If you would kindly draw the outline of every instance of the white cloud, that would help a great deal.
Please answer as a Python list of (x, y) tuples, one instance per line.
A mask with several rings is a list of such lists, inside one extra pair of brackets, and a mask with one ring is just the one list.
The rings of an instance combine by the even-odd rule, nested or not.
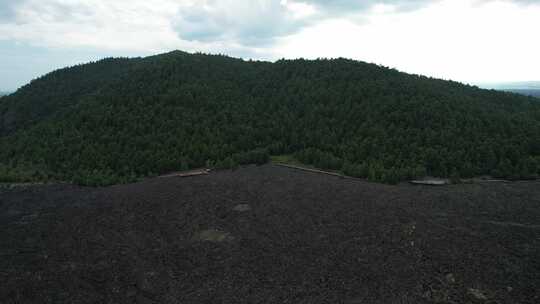
[[(341, 0), (329, 1), (307, 0), (117, 0), (4, 0), (0, 5), (0, 39), (13, 39), (32, 43), (37, 45), (59, 47), (92, 47), (116, 50), (123, 49), (157, 51), (170, 48), (205, 49), (214, 50), (214, 46), (228, 44), (227, 49), (248, 48), (255, 52), (263, 46), (271, 45), (276, 38), (292, 34), (307, 26), (338, 14), (345, 14), (369, 8), (377, 1), (363, 1)], [(398, 7), (411, 7), (411, 3), (421, 3), (429, 0), (403, 1), (381, 0), (385, 3), (394, 4)], [(408, 3), (396, 5), (400, 2)]]
[(117, 50), (146, 50), (150, 52), (163, 50), (176, 46), (181, 46), (176, 35), (170, 26), (170, 20), (174, 15), (176, 4), (174, 0), (144, 0), (122, 1), (90, 0), (85, 1), (63, 0), (28, 0), (18, 7), (15, 22), (0, 25), (0, 37), (28, 42), (37, 45), (55, 47), (90, 47)]
[[(272, 43), (275, 38), (295, 31), (303, 25), (300, 16), (303, 12), (299, 10), (299, 7), (275, 0), (253, 0), (249, 1), (229, 0), (204, 0), (197, 3), (180, 7), (175, 24), (175, 28), (181, 38), (186, 40), (206, 42), (210, 41), (221, 40), (236, 42), (246, 45), (267, 45)], [(303, 10), (310, 6), (304, 4)]]

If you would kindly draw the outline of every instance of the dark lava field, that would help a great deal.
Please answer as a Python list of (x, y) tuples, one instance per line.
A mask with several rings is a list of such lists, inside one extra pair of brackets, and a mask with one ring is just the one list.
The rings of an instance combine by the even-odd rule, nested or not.
[(433, 187), (404, 184), (391, 186), (306, 172), (265, 164), (187, 178), (174, 177), (150, 179), (134, 184), (100, 188), (85, 188), (66, 184), (0, 187), (0, 303), (386, 303), (540, 303), (540, 182), (482, 183)]

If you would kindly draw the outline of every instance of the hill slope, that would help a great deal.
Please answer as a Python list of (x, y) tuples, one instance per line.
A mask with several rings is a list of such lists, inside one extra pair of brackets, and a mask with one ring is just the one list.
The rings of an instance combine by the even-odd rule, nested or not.
[(298, 159), (322, 168), (343, 170), (346, 174), (390, 182), (427, 174), (442, 176), (468, 176), (484, 174), (520, 178), (537, 176), (540, 169), (540, 104), (534, 99), (509, 93), (489, 91), (456, 83), (407, 74), (375, 65), (344, 59), (308, 61), (304, 60), (282, 60), (275, 63), (244, 61), (228, 57), (176, 52), (151, 57), (130, 59), (109, 59), (54, 72), (29, 84), (0, 102), (1, 177), (5, 180), (38, 179), (50, 178), (75, 181), (85, 184), (107, 184), (132, 180), (137, 177), (201, 166), (231, 167), (239, 163), (265, 162), (270, 154), (295, 154)]

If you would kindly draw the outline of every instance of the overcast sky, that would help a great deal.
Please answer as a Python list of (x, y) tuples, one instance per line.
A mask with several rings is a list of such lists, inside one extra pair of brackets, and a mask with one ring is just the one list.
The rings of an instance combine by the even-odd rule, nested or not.
[(58, 68), (111, 56), (144, 56), (179, 49), (192, 52), (197, 51), (226, 54), (237, 57), (270, 60), (289, 58), (346, 57), (380, 64), (408, 72), (471, 83), (540, 80), (540, 0), (409, 0), (358, 1), (348, 0), (84, 0), (0, 0), (0, 90), (14, 90), (34, 78)]

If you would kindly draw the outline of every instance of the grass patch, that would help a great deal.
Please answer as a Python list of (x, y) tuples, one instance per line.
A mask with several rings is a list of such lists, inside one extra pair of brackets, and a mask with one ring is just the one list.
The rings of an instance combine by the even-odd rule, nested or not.
[(293, 155), (289, 154), (285, 154), (287, 155), (275, 155), (270, 157), (271, 162), (274, 163), (284, 164), (302, 166), (312, 168), (312, 166), (307, 165), (303, 163), (296, 159)]

